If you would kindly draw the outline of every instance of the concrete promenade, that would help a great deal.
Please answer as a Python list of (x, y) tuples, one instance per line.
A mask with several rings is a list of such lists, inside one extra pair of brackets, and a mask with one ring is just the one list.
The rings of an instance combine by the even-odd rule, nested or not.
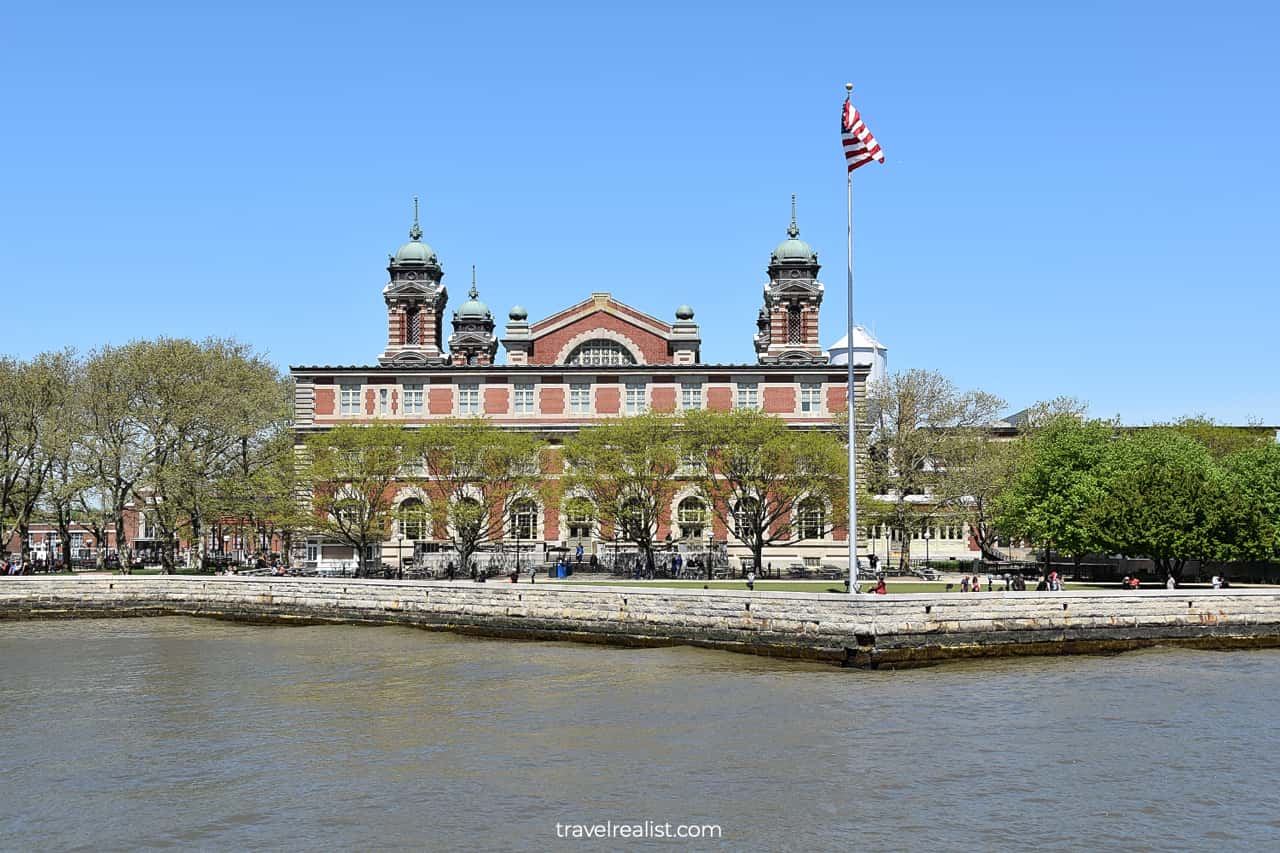
[(497, 637), (553, 639), (640, 646), (684, 644), (858, 666), (904, 666), (956, 658), (1110, 652), (1166, 643), (1212, 648), (1280, 647), (1280, 589), (1018, 592), (871, 595), (559, 584), (218, 577), (0, 577), (0, 619), (20, 619), (186, 615), (280, 624), (352, 623), (405, 625)]

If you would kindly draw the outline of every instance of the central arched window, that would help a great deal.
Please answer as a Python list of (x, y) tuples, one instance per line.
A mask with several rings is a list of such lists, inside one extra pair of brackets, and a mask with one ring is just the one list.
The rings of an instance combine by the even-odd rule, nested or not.
[(396, 509), (396, 519), (399, 532), (407, 539), (413, 541), (427, 539), (428, 520), (426, 508), (421, 499), (411, 497), (402, 501)]
[(600, 338), (586, 341), (575, 347), (570, 353), (566, 360), (568, 364), (589, 365), (628, 365), (637, 363), (631, 352), (619, 342), (613, 340)]
[(708, 515), (705, 503), (700, 498), (690, 496), (682, 500), (677, 507), (677, 517), (682, 539), (698, 539), (702, 537), (706, 524)]

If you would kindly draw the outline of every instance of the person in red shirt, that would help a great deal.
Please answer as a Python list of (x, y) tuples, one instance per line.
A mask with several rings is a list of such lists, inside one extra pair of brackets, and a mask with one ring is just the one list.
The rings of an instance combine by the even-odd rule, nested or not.
[(884, 595), (887, 594), (886, 584), (883, 578), (878, 581), (877, 586), (873, 589), (874, 594)]

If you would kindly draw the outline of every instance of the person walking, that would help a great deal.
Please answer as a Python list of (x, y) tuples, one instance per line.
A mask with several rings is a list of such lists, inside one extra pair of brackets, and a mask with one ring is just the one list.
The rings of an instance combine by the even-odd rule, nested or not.
[(754, 570), (750, 570), (747, 575), (746, 583), (748, 590), (754, 590), (754, 585), (756, 577)]
[(1216, 574), (1211, 578), (1211, 589), (1220, 589), (1222, 585), (1222, 579), (1220, 575)]
[(1177, 584), (1174, 576), (1170, 573), (1167, 578), (1166, 583), (1166, 588), (1170, 590), (1176, 589)]
[(961, 593), (968, 593), (969, 591), (970, 581), (969, 576), (965, 575), (962, 579), (961, 584)]

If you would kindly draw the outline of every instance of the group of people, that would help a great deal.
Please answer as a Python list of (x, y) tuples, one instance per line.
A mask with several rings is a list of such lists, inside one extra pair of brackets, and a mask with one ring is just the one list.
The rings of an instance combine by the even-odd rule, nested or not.
[(0, 562), (1, 574), (9, 576), (26, 575), (34, 574), (34, 568), (30, 562), (21, 563), (6, 559)]

